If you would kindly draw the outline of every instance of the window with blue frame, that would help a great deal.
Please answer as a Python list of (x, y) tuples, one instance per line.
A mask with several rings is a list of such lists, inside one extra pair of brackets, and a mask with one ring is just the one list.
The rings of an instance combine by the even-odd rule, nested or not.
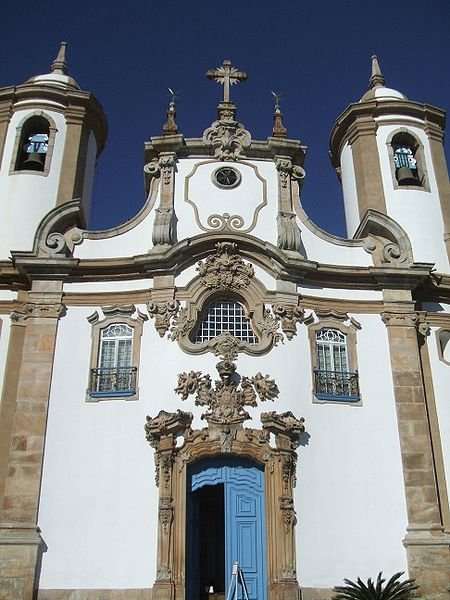
[(102, 329), (100, 333), (98, 366), (91, 369), (90, 392), (91, 397), (114, 396), (130, 396), (136, 393), (136, 381), (137, 367), (132, 365), (133, 349), (133, 328), (125, 323), (113, 323)]
[(316, 399), (324, 401), (339, 401), (354, 402), (360, 400), (358, 375), (357, 371), (352, 371), (350, 365), (347, 335), (340, 330), (330, 327), (323, 327), (315, 332), (316, 364), (314, 371), (314, 391)]

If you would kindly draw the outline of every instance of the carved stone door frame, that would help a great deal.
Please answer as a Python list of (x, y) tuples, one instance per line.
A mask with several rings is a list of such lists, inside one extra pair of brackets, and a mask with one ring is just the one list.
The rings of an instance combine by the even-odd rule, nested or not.
[[(189, 465), (203, 459), (224, 455), (224, 450), (232, 456), (245, 457), (257, 463), (264, 469), (266, 514), (268, 600), (299, 600), (300, 594), (296, 573), (296, 558), (294, 528), (296, 521), (293, 498), (297, 455), (295, 451), (300, 434), (304, 430), (302, 421), (297, 419), (290, 413), (265, 413), (261, 415), (262, 429), (248, 429), (241, 426), (234, 427), (230, 441), (228, 428), (210, 427), (194, 431), (190, 429), (192, 414), (183, 412), (167, 413), (162, 410), (154, 420), (148, 417), (146, 426), (147, 438), (156, 451), (156, 476), (159, 487), (159, 504), (157, 578), (153, 587), (153, 600), (185, 600), (186, 526), (187, 471)], [(269, 439), (271, 432), (275, 437), (275, 447), (270, 446)], [(184, 435), (184, 443), (177, 447), (177, 438)]]

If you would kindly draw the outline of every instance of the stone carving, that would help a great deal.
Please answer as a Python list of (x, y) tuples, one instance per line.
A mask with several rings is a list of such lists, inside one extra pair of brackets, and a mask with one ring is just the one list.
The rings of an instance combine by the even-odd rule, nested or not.
[(193, 418), (192, 414), (179, 410), (175, 413), (169, 413), (163, 410), (161, 410), (156, 417), (153, 418), (149, 416), (146, 417), (145, 432), (147, 440), (153, 448), (158, 447), (161, 438), (170, 435), (177, 437), (190, 428)]
[(162, 208), (160, 207), (155, 209), (155, 217), (153, 226), (152, 239), (153, 245), (171, 245), (175, 242), (174, 227), (174, 210), (171, 208)]
[(278, 303), (271, 306), (275, 317), (281, 321), (281, 327), (288, 340), (292, 340), (294, 335), (296, 335), (296, 325), (302, 323), (306, 312), (298, 305), (290, 304)]
[(175, 160), (173, 155), (169, 155), (167, 156), (163, 156), (159, 159), (159, 163), (161, 171), (163, 183), (166, 185), (170, 185), (173, 173), (173, 169), (175, 164)]
[(165, 564), (158, 569), (156, 577), (157, 581), (171, 581), (172, 579), (172, 572)]
[(397, 326), (412, 327), (416, 327), (419, 321), (419, 316), (415, 313), (395, 313), (385, 312), (380, 314), (383, 322), (386, 326)]
[(281, 249), (299, 252), (301, 248), (301, 233), (296, 220), (296, 216), (294, 213), (284, 212), (279, 212), (277, 216), (278, 233), (277, 246)]
[(66, 306), (61, 303), (52, 304), (36, 303), (32, 303), (30, 302), (23, 305), (24, 312), (26, 317), (39, 318), (58, 318), (62, 317), (66, 314), (67, 310)]
[(280, 184), (282, 188), (287, 188), (289, 184), (290, 178), (292, 171), (292, 163), (290, 159), (286, 158), (278, 158), (275, 165), (277, 170), (279, 174), (279, 178)]
[[(215, 388), (209, 375), (204, 375), (200, 372), (181, 373), (178, 377), (178, 386), (174, 389), (184, 401), (190, 395), (195, 395), (195, 405), (207, 407), (207, 412), (201, 416), (211, 425), (221, 425), (236, 426), (241, 424), (250, 417), (244, 407), (249, 406), (253, 407), (257, 406), (257, 395), (261, 401), (272, 400), (278, 394), (277, 384), (267, 376), (263, 377), (259, 372), (254, 378), (243, 377), (239, 380), (235, 375), (236, 365), (231, 361), (226, 359), (219, 362), (216, 366), (220, 377), (220, 381), (215, 381)], [(232, 431), (226, 431), (222, 427), (221, 431), (229, 437)]]
[(403, 228), (391, 218), (376, 211), (369, 209), (366, 213), (357, 230), (354, 237), (359, 238), (364, 240), (363, 246), (366, 251), (373, 255), (373, 260), (375, 265), (405, 266), (413, 261), (413, 256), (411, 244), (407, 234)]
[(147, 303), (147, 309), (151, 317), (155, 319), (155, 327), (162, 339), (169, 328), (172, 320), (177, 316), (180, 304), (177, 300), (169, 300), (169, 301), (158, 303), (152, 303), (154, 302)]
[(230, 160), (237, 160), (242, 150), (251, 145), (251, 134), (245, 129), (244, 125), (234, 120), (234, 113), (231, 109), (228, 113), (222, 109), (221, 114), (221, 119), (213, 122), (211, 126), (204, 131), (203, 140), (203, 144), (213, 146), (216, 158), (223, 161)]
[(250, 264), (246, 264), (237, 252), (237, 244), (233, 242), (219, 242), (215, 245), (216, 253), (207, 257), (204, 262), (199, 262), (197, 268), (201, 279), (201, 283), (208, 289), (215, 290), (225, 290), (236, 291), (249, 285), (251, 279), (254, 275), (254, 269)]
[(159, 520), (162, 526), (163, 533), (167, 535), (169, 527), (173, 520), (173, 504), (171, 496), (161, 496), (159, 502), (159, 510), (158, 517), (159, 515)]
[(282, 334), (278, 332), (279, 322), (273, 315), (269, 309), (265, 308), (263, 312), (263, 319), (256, 322), (259, 329), (262, 333), (271, 337), (273, 341), (273, 345), (276, 346), (279, 342), (283, 343), (283, 338)]
[(231, 215), (228, 213), (223, 213), (222, 215), (218, 214), (213, 214), (208, 217), (207, 223), (213, 230), (218, 231), (235, 231), (241, 229), (245, 224), (244, 220), (241, 216), (237, 214)]
[(224, 331), (213, 339), (210, 343), (211, 348), (215, 356), (222, 356), (230, 360), (235, 360), (237, 357), (239, 349), (244, 345), (242, 342), (235, 337), (228, 331)]
[(285, 528), (285, 532), (288, 533), (296, 523), (296, 514), (294, 509), (294, 505), (293, 498), (289, 496), (280, 496), (279, 499), (280, 510), (281, 510), (283, 516), (283, 520)]
[(179, 313), (179, 315), (174, 317), (172, 326), (170, 330), (170, 339), (173, 341), (178, 340), (183, 337), (188, 335), (188, 334), (195, 324), (195, 319), (189, 318), (187, 308), (183, 307)]
[(303, 418), (297, 419), (290, 410), (281, 414), (275, 412), (261, 413), (260, 418), (264, 429), (275, 435), (277, 448), (295, 450), (300, 444), (300, 439), (305, 430), (304, 422)]

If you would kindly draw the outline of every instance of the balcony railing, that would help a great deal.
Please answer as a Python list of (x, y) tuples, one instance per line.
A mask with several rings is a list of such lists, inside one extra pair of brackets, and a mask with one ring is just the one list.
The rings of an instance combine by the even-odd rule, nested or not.
[(126, 396), (131, 396), (135, 394), (136, 390), (137, 367), (117, 367), (115, 368), (95, 368), (91, 369), (89, 393), (90, 397), (103, 397)]
[(315, 396), (320, 400), (355, 402), (360, 399), (358, 372), (346, 372), (319, 370), (314, 370), (314, 382)]

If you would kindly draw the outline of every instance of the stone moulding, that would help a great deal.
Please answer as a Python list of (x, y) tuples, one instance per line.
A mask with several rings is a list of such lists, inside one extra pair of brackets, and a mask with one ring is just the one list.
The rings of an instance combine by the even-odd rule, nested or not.
[(261, 182), (262, 190), (262, 196), (255, 204), (251, 221), (247, 226), (242, 216), (238, 214), (233, 214), (225, 213), (221, 214), (213, 213), (208, 216), (205, 224), (200, 217), (199, 209), (196, 203), (190, 198), (189, 191), (190, 181), (195, 175), (201, 166), (213, 163), (216, 164), (215, 160), (206, 160), (195, 164), (192, 170), (185, 178), (184, 193), (184, 201), (192, 207), (197, 226), (204, 232), (226, 232), (231, 233), (235, 232), (244, 233), (249, 233), (256, 227), (260, 211), (268, 204), (267, 181), (260, 173), (256, 165), (241, 159), (238, 164), (244, 165), (252, 169), (257, 180)]
[(369, 208), (354, 235), (355, 238), (364, 238), (364, 249), (372, 255), (375, 266), (381, 266), (385, 265), (394, 266), (400, 266), (404, 267), (414, 262), (411, 243), (407, 234), (401, 226), (394, 220), (388, 216)]
[[(184, 597), (185, 590), (187, 469), (190, 465), (204, 458), (227, 454), (251, 459), (264, 469), (266, 513), (268, 585), (270, 599), (299, 600), (299, 589), (296, 574), (295, 528), (296, 518), (293, 496), (296, 479), (297, 448), (305, 428), (303, 419), (298, 419), (290, 412), (280, 414), (273, 412), (261, 414), (262, 429), (243, 428), (243, 422), (249, 417), (243, 407), (256, 405), (256, 398), (263, 400), (272, 399), (278, 390), (274, 381), (267, 375), (258, 374), (251, 378), (237, 378), (236, 365), (225, 357), (217, 365), (220, 379), (213, 388), (210, 376), (193, 371), (180, 374), (176, 390), (184, 400), (195, 394), (195, 404), (208, 407), (203, 417), (209, 425), (201, 430), (191, 430), (193, 414), (179, 410), (175, 413), (161, 412), (154, 418), (147, 416), (145, 427), (146, 438), (155, 451), (156, 482), (159, 488), (157, 575), (153, 590), (153, 598), (168, 600)], [(268, 443), (272, 434), (276, 446)], [(177, 443), (181, 435), (184, 442)]]

